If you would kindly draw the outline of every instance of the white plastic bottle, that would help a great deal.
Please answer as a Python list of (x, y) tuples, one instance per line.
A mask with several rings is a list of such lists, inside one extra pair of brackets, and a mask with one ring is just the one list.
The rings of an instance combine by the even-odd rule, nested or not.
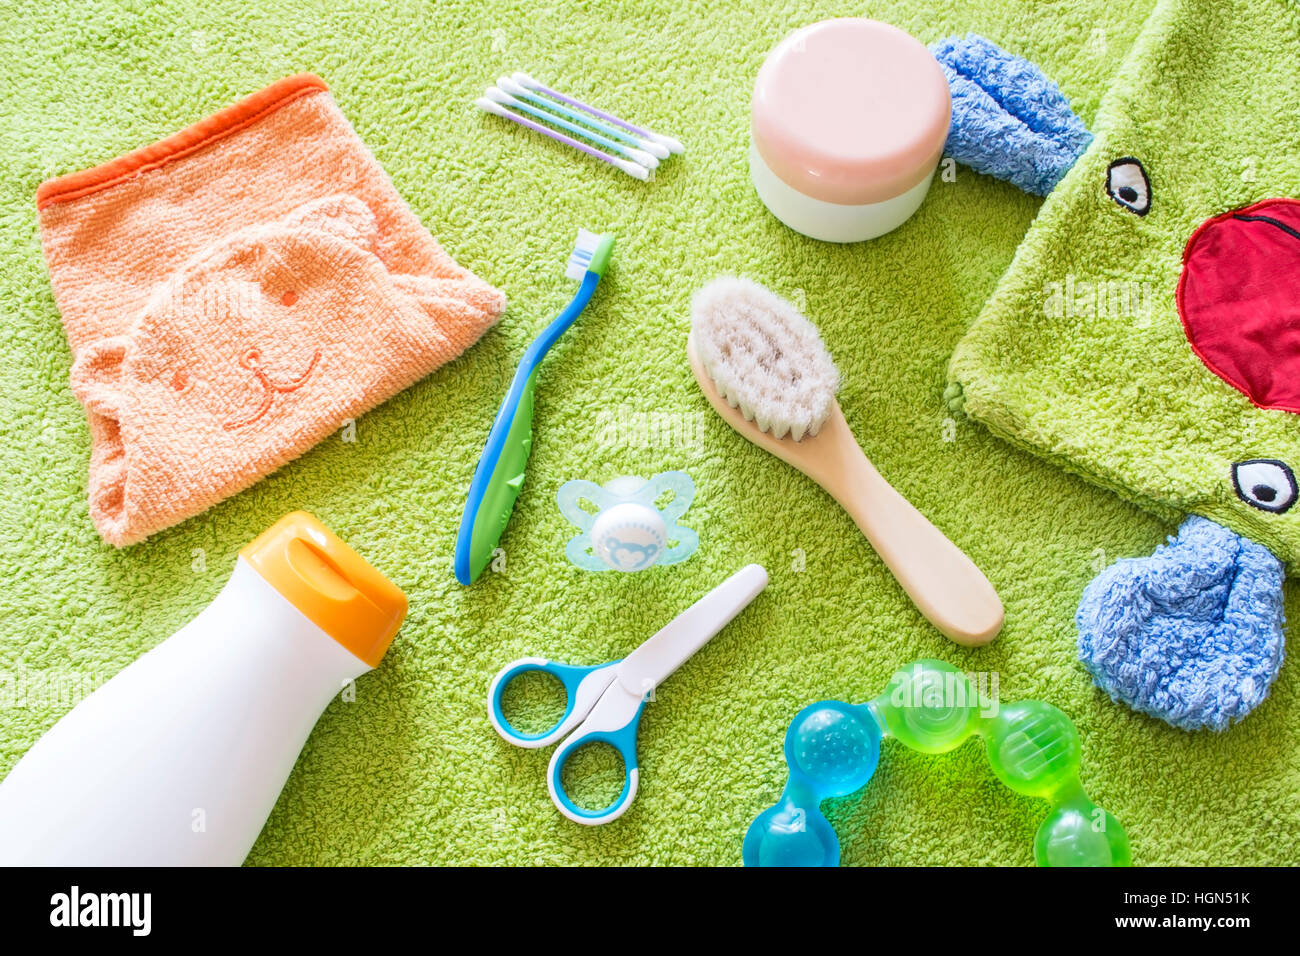
[(241, 551), (233, 575), (215, 600), (190, 623), (138, 659), (76, 706), (32, 747), (0, 784), (0, 865), (239, 865), (250, 851), (317, 719), (344, 684), (377, 666), (406, 614), (407, 602), (402, 592), (309, 514), (298, 512), (285, 517)]

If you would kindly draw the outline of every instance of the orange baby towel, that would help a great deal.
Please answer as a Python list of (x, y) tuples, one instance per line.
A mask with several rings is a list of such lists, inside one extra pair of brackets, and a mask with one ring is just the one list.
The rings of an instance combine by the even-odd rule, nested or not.
[(72, 388), (87, 410), (92, 440), (89, 482), (90, 515), (104, 539), (121, 547), (200, 512), (298, 456), (342, 425), (421, 378), (474, 343), (505, 309), (504, 295), (455, 263), (416, 219), (315, 75), (288, 77), (180, 132), (101, 166), (48, 181), (36, 192), (42, 239), (57, 303), (73, 353)]

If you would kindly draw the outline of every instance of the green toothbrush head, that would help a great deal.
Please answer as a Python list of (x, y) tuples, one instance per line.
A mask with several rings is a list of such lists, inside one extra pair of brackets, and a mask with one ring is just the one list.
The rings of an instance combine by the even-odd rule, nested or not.
[(599, 276), (603, 277), (610, 261), (616, 237), (610, 234), (602, 234), (599, 238), (591, 259), (588, 269)]

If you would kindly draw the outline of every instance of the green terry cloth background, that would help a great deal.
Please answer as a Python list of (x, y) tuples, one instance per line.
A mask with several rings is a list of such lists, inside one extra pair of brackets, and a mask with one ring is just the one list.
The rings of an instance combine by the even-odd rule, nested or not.
[[(406, 863), (739, 864), (743, 830), (783, 787), (782, 737), (791, 717), (813, 699), (874, 697), (895, 668), (924, 655), (999, 674), (1003, 697), (1040, 697), (1062, 708), (1080, 727), (1087, 791), (1126, 824), (1138, 864), (1293, 863), (1300, 791), (1296, 667), (1285, 667), (1269, 702), (1225, 735), (1184, 733), (1110, 703), (1075, 661), (1072, 615), (1083, 585), (1116, 556), (1146, 553), (1172, 526), (950, 415), (942, 399), (951, 352), (1003, 274), (1041, 203), (1009, 186), (958, 168), (901, 230), (870, 243), (840, 248), (799, 237), (768, 216), (749, 187), (745, 159), (750, 84), (767, 50), (796, 26), (834, 15), (874, 15), (929, 41), (973, 29), (1043, 66), (1089, 123), (1150, 10), (1147, 2), (893, 2), (691, 3), (687, 0), (589, 3), (327, 4), (301, 0), (255, 10), (222, 3), (9, 5), (0, 39), (0, 156), (0, 267), (4, 396), (0, 466), (1, 772), (70, 706), (57, 689), (108, 677), (183, 624), (218, 593), (241, 546), (291, 508), (309, 508), (408, 592), (412, 612), (382, 666), (325, 711), (249, 861), (258, 864)], [(66, 383), (70, 360), (41, 258), (32, 193), (44, 178), (102, 161), (171, 132), (283, 74), (317, 71), (416, 212), (461, 263), (509, 293), (512, 307), (500, 325), (466, 354), (247, 492), (142, 544), (118, 552), (99, 541), (86, 514), (87, 424)], [(986, 571), (1007, 604), (1007, 628), (992, 647), (966, 651), (947, 642), (912, 608), (846, 515), (804, 478), (734, 434), (706, 408), (683, 357), (691, 292), (728, 271), (746, 274), (801, 303), (820, 327), (843, 374), (843, 411), (878, 468)], [(641, 793), (622, 820), (594, 830), (567, 822), (551, 806), (543, 780), (549, 753), (511, 748), (488, 727), (486, 685), (502, 663), (526, 653), (589, 664), (622, 656), (725, 576), (751, 560), (770, 569), (770, 588), (663, 686), (641, 722)], [(1031, 841), (1047, 805), (1006, 791), (974, 742), (935, 758), (886, 743), (872, 786), (826, 807), (851, 864), (1031, 864)], [(535, 445), (525, 488), (505, 538), (506, 568), (462, 589), (450, 571), (454, 535), (477, 453), (524, 347), (573, 293), (562, 271), (578, 226), (618, 233), (613, 269), (588, 310), (547, 359), (539, 378)], [(698, 493), (683, 522), (701, 532), (701, 550), (685, 564), (626, 576), (578, 572), (561, 554), (571, 531), (553, 502), (565, 479), (687, 469)], [(468, 103), (502, 72), (518, 69), (683, 139), (688, 148), (647, 185), (473, 109)], [(588, 760), (580, 793), (608, 781), (610, 767)]]
[[(1231, 486), (1232, 463), (1255, 458), (1279, 459), (1300, 467), (1300, 415), (1280, 410), (1263, 411), (1208, 369), (1189, 346), (1175, 300), (1186, 241), (1204, 220), (1268, 198), (1300, 196), (1300, 12), (1290, 0), (1161, 0), (1100, 110), (1091, 147), (1047, 200), (1007, 274), (952, 360), (953, 404), (995, 431), (1164, 514), (1195, 512), (1266, 546), (1294, 571), (1300, 552), (1300, 509), (1273, 515), (1241, 501)], [(1107, 165), (1126, 156), (1140, 160), (1151, 183), (1151, 209), (1140, 217), (1118, 205), (1106, 192)]]

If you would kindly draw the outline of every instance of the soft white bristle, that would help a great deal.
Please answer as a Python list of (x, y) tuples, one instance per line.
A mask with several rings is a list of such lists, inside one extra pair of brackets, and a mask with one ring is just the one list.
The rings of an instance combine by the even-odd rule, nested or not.
[(574, 249), (569, 256), (565, 273), (568, 278), (579, 281), (585, 276), (602, 235), (579, 227)]
[(692, 303), (692, 331), (697, 353), (722, 398), (760, 428), (778, 438), (789, 436), (797, 441), (816, 434), (830, 413), (839, 384), (838, 373), (816, 327), (791, 304), (756, 282), (741, 278), (718, 278), (697, 292)]

